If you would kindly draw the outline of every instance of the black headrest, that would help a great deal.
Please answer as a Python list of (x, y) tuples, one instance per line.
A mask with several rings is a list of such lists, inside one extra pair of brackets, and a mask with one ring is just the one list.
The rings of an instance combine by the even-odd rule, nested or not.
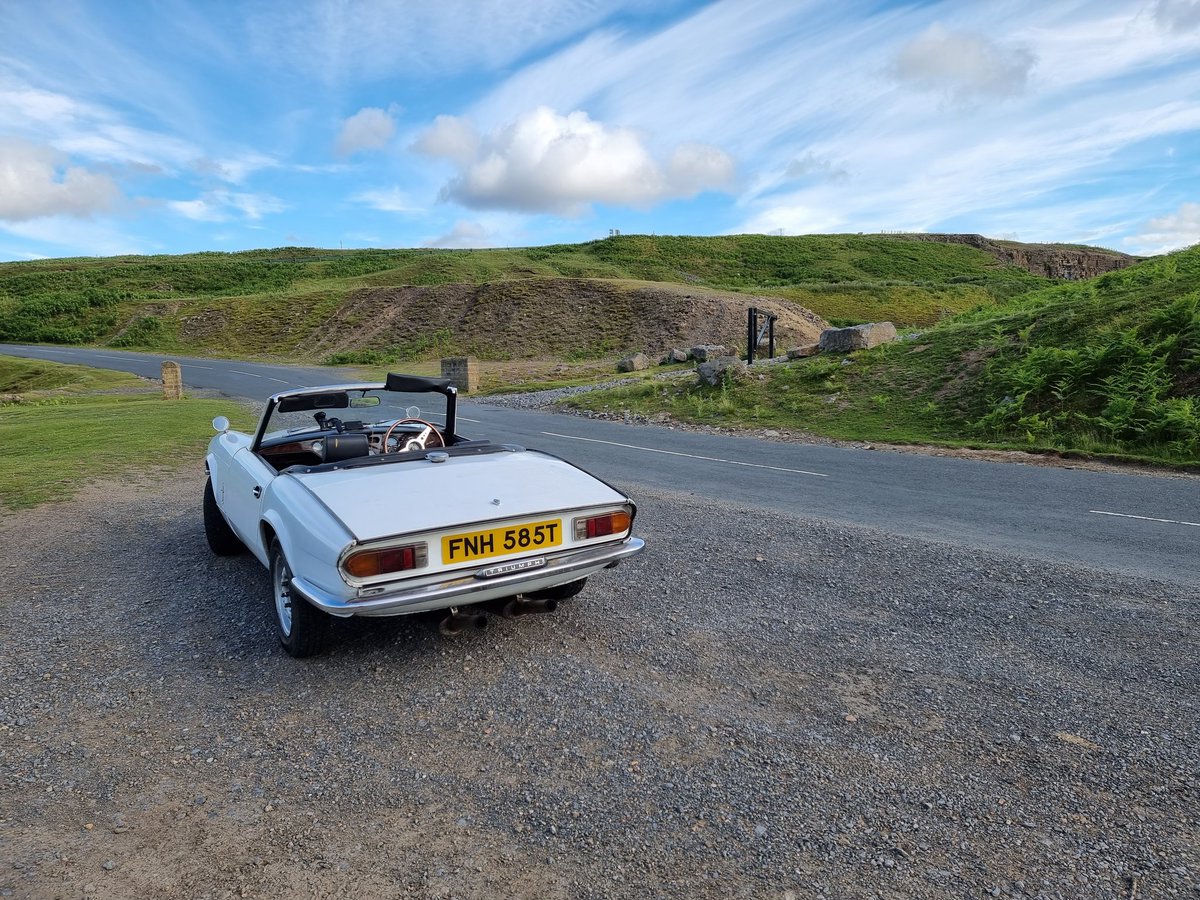
[(364, 433), (347, 433), (345, 434), (327, 435), (324, 439), (324, 462), (338, 462), (368, 456), (368, 436)]

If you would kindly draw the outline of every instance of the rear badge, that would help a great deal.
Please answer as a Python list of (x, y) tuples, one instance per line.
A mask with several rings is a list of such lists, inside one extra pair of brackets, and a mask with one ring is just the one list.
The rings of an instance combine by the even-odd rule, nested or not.
[(476, 578), (484, 579), (531, 569), (543, 567), (546, 563), (545, 557), (537, 557), (498, 565), (483, 569), (476, 573)]

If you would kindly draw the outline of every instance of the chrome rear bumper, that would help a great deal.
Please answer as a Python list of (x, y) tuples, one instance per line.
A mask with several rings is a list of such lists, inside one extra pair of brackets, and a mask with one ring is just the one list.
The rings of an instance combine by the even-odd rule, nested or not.
[(537, 568), (484, 578), (477, 577), (474, 571), (454, 574), (446, 580), (414, 587), (402, 588), (361, 599), (348, 600), (328, 592), (299, 577), (292, 578), (291, 587), (316, 607), (335, 617), (403, 615), (458, 605), (466, 605), (543, 589), (578, 580), (640, 553), (644, 547), (642, 539), (630, 538), (623, 542), (547, 557), (545, 565)]

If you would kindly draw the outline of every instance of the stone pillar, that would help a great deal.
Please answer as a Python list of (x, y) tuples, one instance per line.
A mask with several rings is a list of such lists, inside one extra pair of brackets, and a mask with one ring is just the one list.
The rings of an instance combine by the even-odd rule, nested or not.
[(164, 361), (162, 365), (163, 399), (178, 400), (183, 399), (183, 390), (180, 364), (172, 361)]
[(441, 373), (443, 378), (448, 378), (457, 389), (463, 393), (479, 392), (479, 369), (477, 360), (469, 357), (460, 357), (458, 358), (445, 358), (441, 360)]

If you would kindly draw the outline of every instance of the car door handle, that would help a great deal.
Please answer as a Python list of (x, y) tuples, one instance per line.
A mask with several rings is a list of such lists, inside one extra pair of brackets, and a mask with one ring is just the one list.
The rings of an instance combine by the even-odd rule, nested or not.
[(262, 487), (257, 485), (253, 489), (252, 493), (255, 499), (260, 499), (262, 494)]

